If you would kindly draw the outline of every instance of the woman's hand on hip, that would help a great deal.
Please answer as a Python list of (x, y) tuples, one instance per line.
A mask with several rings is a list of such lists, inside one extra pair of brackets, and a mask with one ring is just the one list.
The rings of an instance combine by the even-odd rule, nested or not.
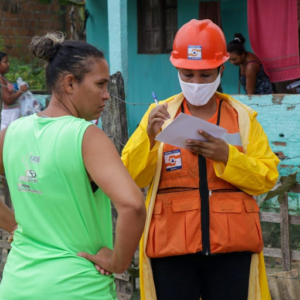
[(113, 271), (115, 270), (111, 269), (110, 263), (111, 257), (112, 259), (113, 251), (105, 246), (98, 251), (96, 255), (94, 255), (83, 252), (78, 253), (77, 255), (86, 259), (94, 263), (97, 270), (99, 272), (103, 275), (111, 275)]
[(15, 231), (18, 227), (18, 225), (16, 224), (11, 232), (11, 234), (8, 238), (8, 242), (11, 243), (13, 242), (14, 234)]
[(206, 158), (208, 158), (214, 161), (219, 162), (227, 163), (229, 154), (229, 147), (227, 143), (223, 140), (219, 138), (216, 138), (212, 136), (206, 132), (201, 130), (198, 130), (199, 134), (204, 137), (207, 141), (193, 140), (187, 140), (187, 144), (186, 148), (192, 152), (196, 154), (201, 155)]
[(149, 115), (148, 121), (147, 132), (149, 138), (154, 140), (154, 139), (159, 132), (161, 128), (165, 121), (171, 118), (171, 117), (167, 110), (169, 104), (165, 103), (164, 104), (156, 106), (157, 107), (153, 108)]

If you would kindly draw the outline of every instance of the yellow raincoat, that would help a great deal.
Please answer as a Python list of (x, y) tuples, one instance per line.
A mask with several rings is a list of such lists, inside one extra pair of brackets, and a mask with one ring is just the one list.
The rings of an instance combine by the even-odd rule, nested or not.
[[(274, 186), (278, 177), (277, 167), (279, 160), (270, 148), (267, 137), (261, 126), (256, 119), (257, 112), (226, 94), (215, 93), (217, 97), (229, 102), (237, 111), (241, 138), (244, 151), (244, 153), (239, 152), (234, 146), (229, 145), (229, 157), (226, 166), (220, 162), (214, 162), (214, 168), (217, 176), (222, 179), (232, 184), (238, 188), (251, 195), (259, 195), (268, 191)], [(150, 142), (147, 133), (148, 116), (156, 104), (152, 104), (144, 116), (139, 126), (133, 134), (124, 148), (122, 155), (122, 160), (127, 169), (138, 186), (142, 188), (149, 186), (146, 199), (147, 212), (147, 216), (144, 233), (140, 243), (140, 278), (141, 300), (157, 300), (156, 295), (151, 266), (151, 262), (145, 253), (149, 229), (155, 200), (161, 173), (163, 149), (163, 143), (157, 142), (150, 151)], [(266, 272), (264, 263), (263, 252), (252, 255), (249, 283), (248, 300), (271, 300), (267, 280)], [(163, 124), (164, 129), (174, 118), (184, 98), (183, 93), (171, 97), (159, 104), (168, 103), (168, 112), (172, 117)], [(253, 174), (253, 180), (249, 183), (249, 173)], [(248, 178), (247, 182), (242, 178)]]

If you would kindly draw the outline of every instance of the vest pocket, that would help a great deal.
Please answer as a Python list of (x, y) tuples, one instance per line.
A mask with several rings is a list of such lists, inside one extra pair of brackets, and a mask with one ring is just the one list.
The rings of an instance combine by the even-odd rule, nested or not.
[(212, 193), (210, 200), (210, 235), (211, 253), (222, 253), (240, 251), (248, 251), (256, 253), (260, 252), (263, 247), (259, 215), (259, 208), (252, 196), (242, 192), (226, 192), (222, 193)]
[[(253, 228), (252, 234), (254, 236), (258, 237), (258, 242), (257, 249), (252, 252), (259, 253), (263, 250), (263, 240), (262, 236), (261, 225), (259, 215), (259, 211), (260, 211), (259, 207), (256, 202), (250, 195), (246, 195), (250, 197), (244, 199), (244, 204), (247, 214), (251, 220), (249, 221), (253, 223), (253, 227), (255, 226), (255, 228)], [(254, 234), (257, 233), (257, 235)]]
[(162, 257), (179, 255), (183, 255), (189, 253), (194, 253), (202, 250), (201, 239), (200, 214), (200, 203), (199, 190), (194, 191), (190, 191), (162, 194), (158, 194), (155, 202), (147, 243), (146, 252), (149, 257)]

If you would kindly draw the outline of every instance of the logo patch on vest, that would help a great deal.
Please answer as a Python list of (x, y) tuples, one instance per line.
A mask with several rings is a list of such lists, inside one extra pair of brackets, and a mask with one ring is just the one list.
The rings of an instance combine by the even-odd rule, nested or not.
[(182, 168), (181, 151), (179, 149), (171, 151), (165, 152), (164, 153), (164, 158), (166, 167), (166, 171), (171, 171), (179, 169), (183, 169)]

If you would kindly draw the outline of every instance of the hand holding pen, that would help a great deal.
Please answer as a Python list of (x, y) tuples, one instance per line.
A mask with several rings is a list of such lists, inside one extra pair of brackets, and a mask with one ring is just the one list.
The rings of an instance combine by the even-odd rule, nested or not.
[(152, 92), (152, 96), (156, 104), (157, 107), (159, 105), (158, 102), (157, 98), (154, 92)]
[(159, 104), (156, 96), (154, 92), (153, 91), (152, 96), (156, 105), (151, 111), (149, 115), (148, 121), (147, 132), (148, 135), (150, 140), (150, 149), (152, 148), (155, 143), (155, 138), (157, 134), (161, 131), (161, 128), (166, 120), (170, 119), (171, 117), (167, 109), (168, 108), (168, 104), (167, 103)]

